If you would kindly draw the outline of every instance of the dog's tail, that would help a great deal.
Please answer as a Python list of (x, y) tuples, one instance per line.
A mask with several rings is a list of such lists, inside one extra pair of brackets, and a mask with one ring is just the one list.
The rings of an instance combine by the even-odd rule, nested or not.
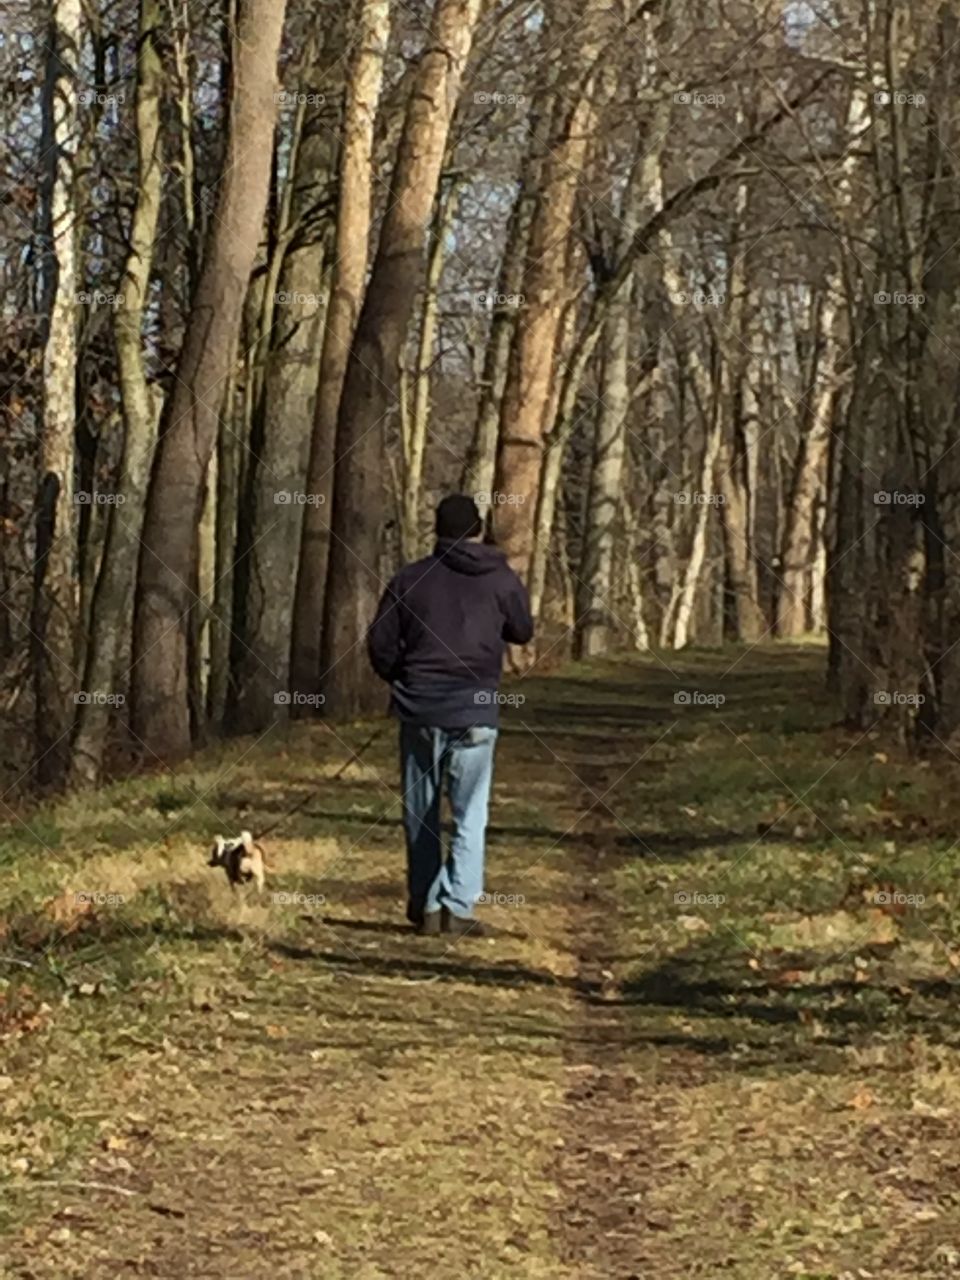
[(264, 870), (268, 870), (265, 854), (262, 846), (253, 839), (252, 833), (248, 830), (241, 831), (241, 839), (245, 852), (249, 856), (255, 852), (259, 854), (260, 860)]

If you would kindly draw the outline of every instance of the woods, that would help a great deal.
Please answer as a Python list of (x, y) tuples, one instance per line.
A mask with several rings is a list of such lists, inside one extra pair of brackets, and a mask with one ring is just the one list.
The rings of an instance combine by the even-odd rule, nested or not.
[(7, 743), (4, 786), (92, 786), (132, 766), (174, 761), (220, 733), (264, 733), (293, 715), (357, 716), (383, 710), (361, 643), (383, 585), (401, 562), (430, 548), (430, 514), (440, 496), (461, 487), (479, 498), (493, 536), (528, 583), (539, 623), (537, 648), (515, 657), (525, 671), (562, 657), (736, 642), (824, 640), (838, 721), (865, 729), (880, 721), (900, 742), (952, 746), (960, 727), (960, 462), (957, 415), (958, 6), (951, 2), (722, 5), (714, 0), (444, 0), (414, 5), (249, 0), (213, 7), (177, 0), (81, 6), (68, 0), (12, 0), (1, 38), (4, 195), (0, 209), (0, 715)]

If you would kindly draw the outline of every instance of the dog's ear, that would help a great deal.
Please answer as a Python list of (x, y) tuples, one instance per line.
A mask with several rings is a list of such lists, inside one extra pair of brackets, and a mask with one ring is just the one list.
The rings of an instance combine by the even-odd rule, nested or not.
[(254, 847), (254, 843), (252, 833), (248, 830), (243, 830), (240, 835), (240, 841), (243, 847), (248, 853), (252, 851)]

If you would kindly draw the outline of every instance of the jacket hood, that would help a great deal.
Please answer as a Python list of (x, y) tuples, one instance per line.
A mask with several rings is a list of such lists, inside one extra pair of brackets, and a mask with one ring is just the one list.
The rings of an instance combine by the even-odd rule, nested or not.
[(504, 552), (492, 545), (475, 541), (442, 538), (437, 540), (434, 552), (435, 557), (456, 572), (469, 576), (478, 576), (497, 571), (505, 565), (506, 559)]

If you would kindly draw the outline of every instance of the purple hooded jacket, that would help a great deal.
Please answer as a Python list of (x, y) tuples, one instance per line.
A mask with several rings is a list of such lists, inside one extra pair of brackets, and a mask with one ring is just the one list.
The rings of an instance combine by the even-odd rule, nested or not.
[(534, 635), (527, 591), (499, 548), (476, 541), (439, 539), (432, 554), (401, 569), (386, 587), (367, 638), (370, 661), (377, 674), (392, 685), (391, 709), (405, 722), (451, 729), (498, 724), (498, 700), (494, 697), (499, 684), (506, 644), (526, 644)]

